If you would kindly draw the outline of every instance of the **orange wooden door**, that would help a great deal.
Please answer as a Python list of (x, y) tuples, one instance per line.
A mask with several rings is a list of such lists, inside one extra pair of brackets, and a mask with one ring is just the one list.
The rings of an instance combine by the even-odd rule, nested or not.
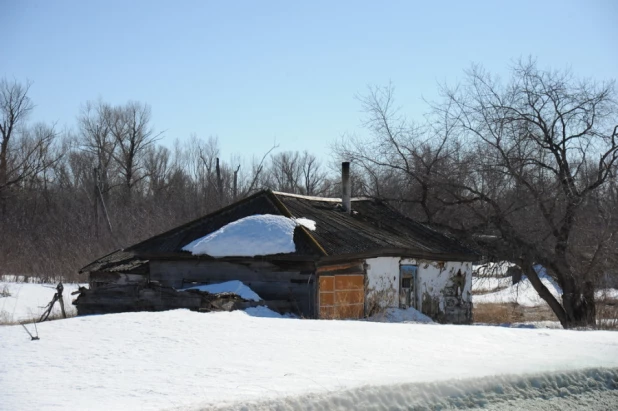
[(364, 283), (364, 275), (360, 274), (348, 274), (342, 275), (319, 276), (319, 318), (328, 319), (362, 318), (364, 315), (364, 304), (365, 300)]

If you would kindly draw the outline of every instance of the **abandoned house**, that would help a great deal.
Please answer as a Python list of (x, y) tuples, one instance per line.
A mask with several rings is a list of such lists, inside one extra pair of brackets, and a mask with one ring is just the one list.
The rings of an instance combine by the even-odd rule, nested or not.
[[(89, 275), (90, 287), (94, 289), (106, 284), (129, 284), (153, 282), (178, 289), (233, 280), (242, 281), (259, 295), (266, 303), (286, 301), (299, 315), (310, 318), (360, 318), (371, 315), (386, 307), (403, 308), (413, 307), (437, 321), (449, 323), (469, 323), (471, 319), (471, 282), (472, 262), (478, 259), (477, 255), (457, 241), (404, 216), (384, 202), (367, 198), (350, 198), (349, 163), (342, 163), (342, 199), (312, 197), (265, 190), (184, 225), (98, 259), (79, 271)], [(231, 241), (219, 243), (210, 239), (227, 233), (236, 233)]]

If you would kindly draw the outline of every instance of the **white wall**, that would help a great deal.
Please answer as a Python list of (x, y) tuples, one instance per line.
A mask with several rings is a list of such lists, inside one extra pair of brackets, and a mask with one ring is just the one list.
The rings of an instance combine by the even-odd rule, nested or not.
[(379, 257), (366, 260), (367, 268), (367, 301), (369, 302), (373, 299), (380, 297), (380, 307), (399, 307), (398, 297), (400, 270), (400, 265), (409, 264), (418, 266), (416, 288), (416, 298), (418, 311), (428, 311), (433, 307), (427, 307), (423, 310), (423, 301), (433, 303), (442, 312), (446, 312), (448, 303), (449, 295), (453, 287), (453, 279), (459, 269), (465, 277), (465, 284), (461, 298), (461, 302), (468, 306), (471, 302), (472, 264), (468, 262), (442, 262), (411, 259), (396, 257)]
[(376, 300), (382, 308), (391, 307), (398, 307), (399, 278), (400, 274), (399, 265), (400, 257), (379, 257), (366, 260), (367, 268), (367, 293), (366, 300), (369, 302)]
[[(471, 303), (472, 264), (468, 262), (445, 262), (443, 263), (432, 261), (419, 260), (418, 263), (417, 298), (419, 311), (423, 311), (423, 298), (425, 293), (433, 299), (438, 299), (440, 312), (446, 310), (446, 297), (444, 294), (445, 288), (453, 286), (453, 278), (459, 269), (465, 277), (465, 283), (463, 291), (461, 295), (463, 301), (467, 303)], [(413, 264), (412, 260), (402, 260), (402, 264)]]

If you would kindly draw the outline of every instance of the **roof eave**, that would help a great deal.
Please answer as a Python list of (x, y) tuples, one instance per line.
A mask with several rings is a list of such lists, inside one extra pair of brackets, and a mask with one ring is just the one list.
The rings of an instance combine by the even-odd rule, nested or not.
[(240, 256), (214, 257), (207, 255), (196, 255), (186, 252), (178, 252), (176, 253), (166, 253), (144, 254), (139, 255), (139, 259), (146, 259), (150, 261), (190, 260), (197, 261), (223, 261), (228, 262), (252, 260), (261, 261), (269, 260), (274, 261), (317, 261), (321, 256), (313, 255), (289, 254), (257, 255), (259, 256)]
[(319, 259), (318, 265), (354, 259), (385, 257), (393, 257), (410, 258), (426, 260), (440, 261), (474, 262), (480, 260), (480, 255), (473, 253), (439, 253), (401, 248), (383, 248), (364, 252), (326, 256)]

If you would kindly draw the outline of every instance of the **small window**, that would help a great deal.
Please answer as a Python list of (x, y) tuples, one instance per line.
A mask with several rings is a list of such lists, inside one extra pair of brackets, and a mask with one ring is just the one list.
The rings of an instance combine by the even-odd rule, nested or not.
[(404, 288), (411, 288), (411, 280), (413, 280), (409, 277), (403, 277), (401, 281), (401, 287)]

